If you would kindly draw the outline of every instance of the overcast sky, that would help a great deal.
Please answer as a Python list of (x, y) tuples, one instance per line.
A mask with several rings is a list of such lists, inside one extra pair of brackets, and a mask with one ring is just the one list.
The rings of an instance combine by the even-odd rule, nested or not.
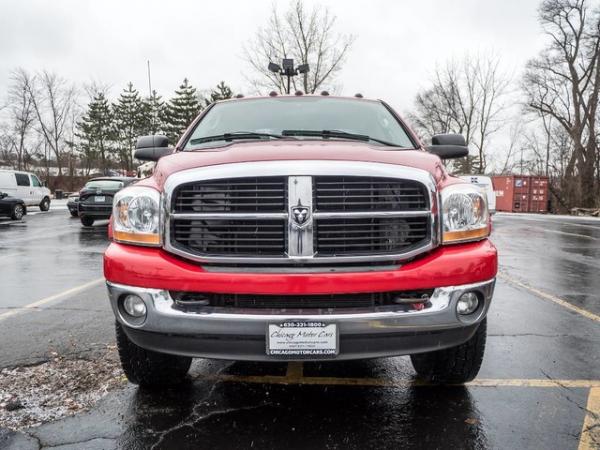
[[(78, 83), (98, 82), (112, 86), (112, 95), (116, 96), (129, 80), (142, 91), (147, 92), (146, 61), (151, 60), (153, 88), (167, 98), (186, 76), (198, 89), (206, 89), (224, 80), (238, 92), (250, 91), (243, 76), (246, 65), (242, 58), (242, 47), (269, 15), (273, 2), (269, 0), (243, 0), (195, 1), (165, 0), (124, 1), (108, 0), (0, 0), (0, 100), (5, 96), (10, 70), (20, 66), (32, 71), (49, 69)], [(339, 32), (356, 34), (357, 38), (339, 80), (342, 94), (361, 92), (366, 96), (386, 99), (401, 112), (410, 108), (416, 91), (425, 86), (436, 63), (469, 52), (494, 52), (498, 54), (506, 71), (518, 74), (526, 60), (537, 53), (544, 41), (536, 17), (537, 0), (385, 1), (325, 0), (317, 3), (328, 7), (337, 17)], [(289, 2), (278, 1), (283, 10)]]

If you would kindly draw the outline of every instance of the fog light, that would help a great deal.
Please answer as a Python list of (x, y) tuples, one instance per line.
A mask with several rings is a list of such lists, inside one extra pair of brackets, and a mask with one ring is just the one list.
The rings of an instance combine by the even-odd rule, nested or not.
[(133, 317), (139, 318), (146, 315), (146, 305), (140, 297), (136, 295), (127, 295), (123, 301), (123, 308), (127, 314)]
[(467, 315), (472, 313), (478, 309), (479, 303), (479, 298), (475, 292), (468, 292), (461, 295), (457, 303), (456, 307), (458, 314)]

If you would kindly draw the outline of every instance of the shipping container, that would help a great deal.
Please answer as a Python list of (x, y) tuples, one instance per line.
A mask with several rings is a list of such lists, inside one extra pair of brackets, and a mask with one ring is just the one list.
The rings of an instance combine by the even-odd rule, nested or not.
[(496, 196), (496, 210), (507, 212), (523, 212), (544, 213), (548, 212), (549, 191), (548, 182), (548, 177), (542, 176), (533, 176), (525, 175), (523, 176), (512, 175), (508, 176), (495, 176), (491, 178)]

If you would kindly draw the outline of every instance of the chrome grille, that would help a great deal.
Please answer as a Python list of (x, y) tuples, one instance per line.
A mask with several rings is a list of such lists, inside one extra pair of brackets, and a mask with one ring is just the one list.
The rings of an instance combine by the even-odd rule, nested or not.
[(230, 164), (189, 170), (171, 175), (165, 184), (166, 230), (165, 250), (205, 264), (217, 264), (239, 268), (248, 265), (258, 268), (291, 266), (297, 268), (307, 265), (314, 267), (383, 263), (394, 263), (411, 258), (434, 247), (438, 243), (437, 200), (435, 185), (426, 171), (388, 164), (335, 161), (268, 161)]
[(403, 180), (386, 178), (343, 176), (323, 176), (314, 178), (314, 203), (316, 211), (384, 211), (388, 210), (403, 211), (413, 211), (427, 208), (427, 191), (421, 183), (411, 180)]

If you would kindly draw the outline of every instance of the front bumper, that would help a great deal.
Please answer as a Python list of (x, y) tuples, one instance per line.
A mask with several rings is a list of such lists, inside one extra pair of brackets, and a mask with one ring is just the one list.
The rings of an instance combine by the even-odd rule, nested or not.
[[(495, 279), (472, 284), (437, 288), (431, 298), (429, 307), (423, 310), (401, 311), (395, 307), (384, 307), (364, 309), (320, 310), (318, 314), (308, 314), (292, 310), (270, 310), (252, 311), (230, 308), (206, 308), (199, 312), (184, 312), (178, 308), (167, 290), (143, 288), (107, 283), (111, 305), (118, 321), (123, 325), (128, 336), (139, 346), (160, 352), (206, 358), (262, 361), (295, 359), (270, 356), (266, 354), (266, 331), (269, 323), (280, 323), (289, 320), (319, 321), (338, 324), (340, 352), (334, 359), (358, 359), (393, 356), (426, 352), (459, 345), (470, 338), (486, 315), (492, 298)], [(121, 302), (126, 294), (140, 295), (146, 305), (147, 315), (143, 323), (132, 323), (122, 311)], [(461, 294), (472, 290), (479, 294), (482, 302), (478, 310), (467, 318), (461, 317), (456, 313), (456, 304)]]
[[(278, 360), (266, 354), (265, 336), (268, 323), (276, 323), (290, 319), (296, 320), (311, 319), (339, 324), (340, 353), (335, 359), (358, 359), (418, 353), (459, 345), (471, 337), (486, 314), (491, 301), (497, 268), (497, 251), (488, 239), (478, 242), (439, 247), (413, 261), (393, 269), (353, 272), (288, 273), (213, 271), (170, 254), (159, 248), (133, 246), (112, 242), (104, 254), (104, 273), (107, 280), (112, 308), (129, 337), (139, 346), (161, 352), (198, 357), (239, 360)], [(185, 313), (175, 307), (168, 291), (180, 291), (239, 294), (305, 295), (318, 294), (342, 294), (417, 290), (436, 289), (429, 308), (420, 311), (400, 312), (392, 307), (364, 310), (325, 312), (315, 315), (298, 314), (293, 312), (221, 309), (204, 310), (200, 313)], [(128, 293), (139, 295), (146, 303), (148, 314), (144, 323), (137, 325), (127, 323), (120, 311), (119, 302)], [(466, 322), (456, 315), (455, 306), (460, 293), (470, 289), (478, 290), (483, 298), (483, 307)]]

